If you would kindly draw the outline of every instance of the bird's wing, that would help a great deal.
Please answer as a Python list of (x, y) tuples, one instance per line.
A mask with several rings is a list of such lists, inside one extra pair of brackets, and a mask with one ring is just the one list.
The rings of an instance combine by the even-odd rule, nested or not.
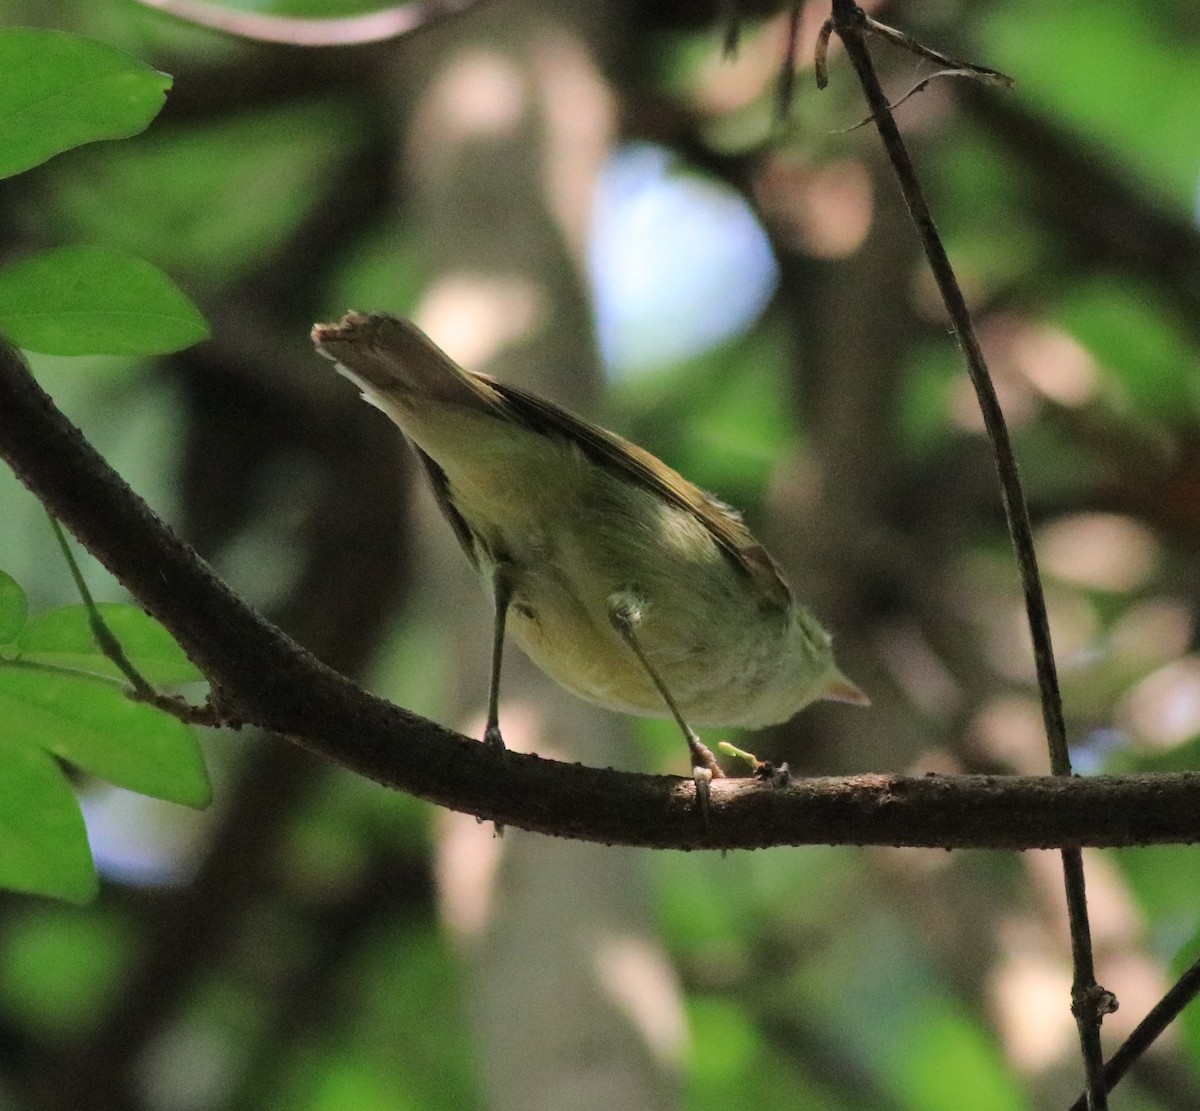
[(769, 600), (784, 609), (791, 604), (791, 594), (772, 558), (751, 533), (735, 510), (698, 487), (641, 447), (583, 419), (534, 394), (482, 374), (466, 372), (495, 391), (510, 416), (532, 430), (560, 437), (578, 445), (585, 455), (600, 466), (616, 470), (632, 482), (697, 517), (733, 565), (755, 582)]

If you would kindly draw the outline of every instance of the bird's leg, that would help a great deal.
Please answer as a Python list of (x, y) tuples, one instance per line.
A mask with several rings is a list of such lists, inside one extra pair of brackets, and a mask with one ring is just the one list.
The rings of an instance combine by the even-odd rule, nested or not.
[(511, 566), (505, 562), (498, 562), (492, 570), (492, 582), (494, 598), (494, 622), (491, 670), (488, 701), (487, 722), (484, 735), (484, 742), (500, 748), (505, 747), (499, 725), (498, 716), (499, 688), (507, 612), (512, 598), (512, 581)]
[(615, 629), (628, 645), (649, 677), (683, 733), (691, 756), (693, 777), (697, 787), (697, 796), (702, 812), (707, 816), (710, 783), (713, 778), (722, 778), (724, 774), (711, 750), (705, 745), (687, 723), (665, 684), (646, 656), (638, 640), (635, 630), (643, 615), (643, 605), (637, 595), (629, 591), (619, 591), (608, 598), (609, 617)]

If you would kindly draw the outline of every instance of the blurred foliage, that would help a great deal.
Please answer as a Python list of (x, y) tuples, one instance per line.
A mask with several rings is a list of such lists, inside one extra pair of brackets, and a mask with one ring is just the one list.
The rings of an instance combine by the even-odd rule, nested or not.
[(314, 202), (322, 179), (354, 149), (356, 119), (335, 102), (314, 102), (284, 105), (274, 110), (234, 114), (205, 125), (154, 129), (134, 161), (115, 148), (81, 152), (68, 174), (56, 180), (50, 197), (29, 212), (30, 231), (115, 244), (140, 254), (197, 285), (215, 289), (243, 278), (289, 239)]
[[(175, 78), (163, 115), (146, 135), (45, 157), (82, 139), (49, 144), (0, 198), (6, 262), (69, 245), (141, 255), (198, 295), (215, 339), (167, 360), (35, 358), (34, 370), (85, 433), (229, 578), (326, 660), (444, 721), (457, 615), (415, 604), (397, 447), (328, 376), (306, 345), (308, 325), (349, 306), (410, 312), (439, 270), (412, 199), (415, 72), (472, 14), (389, 48), (306, 52), (239, 43), (120, 0), (0, 1), (0, 21), (93, 35)], [(832, 89), (817, 97), (807, 68), (787, 127), (772, 119), (781, 17), (747, 21), (737, 60), (720, 60), (721, 29), (679, 6), (614, 6), (605, 16), (604, 80), (619, 106), (619, 141), (657, 144), (689, 171), (749, 199), (780, 267), (778, 292), (761, 318), (684, 363), (621, 376), (598, 408), (601, 418), (743, 509), (838, 636), (844, 666), (874, 697), (870, 714), (818, 709), (746, 745), (810, 773), (902, 770), (1042, 773), (1047, 768), (1018, 587), (970, 391), (880, 161), (850, 74), (835, 51)], [(1197, 551), (1200, 539), (1200, 248), (1194, 224), (1200, 162), (1200, 18), (1189, 2), (890, 3), (882, 17), (948, 51), (1010, 72), (1015, 92), (934, 83), (899, 113), (1002, 391), (1038, 530), (1072, 737), (1081, 769), (1169, 771), (1200, 761)], [(455, 935), (436, 896), (443, 816), (257, 737), (204, 741), (218, 791), (199, 836), (179, 841), (175, 806), (139, 810), (134, 832), (159, 866), (140, 875), (106, 839), (129, 799), (78, 779), (102, 880), (99, 904), (87, 911), (13, 895), (0, 898), (0, 1105), (21, 1109), (466, 1108), (487, 1106), (470, 990), (471, 942)], [(691, 1035), (681, 1085), (686, 1107), (922, 1110), (1067, 1107), (1079, 1085), (1059, 878), (1045, 856), (814, 848), (727, 857), (646, 853), (656, 926), (682, 983)], [(1111, 1048), (1199, 950), (1200, 901), (1194, 848), (1159, 847), (1088, 856), (1100, 978), (1124, 1004), (1105, 1026)], [(0, 560), (24, 589), (0, 576), (0, 660), (25, 650), (82, 671), (72, 709), (127, 713), (79, 632), (72, 591), (30, 497), (7, 477), (0, 485)], [(59, 756), (97, 773), (56, 723), (40, 746), (0, 764), (0, 835), (38, 798), (58, 799), (42, 817), (64, 823), (77, 877), (88, 850)], [(1200, 1103), (1200, 1034), (1194, 1012), (1117, 1091), (1114, 1108), (1169, 1111)], [(161, 681), (183, 681), (135, 616), (112, 616)], [(244, 9), (328, 16), (371, 9), (359, 0), (262, 1)], [(895, 96), (925, 72), (883, 46), (876, 51)], [(661, 722), (639, 725), (667, 771), (680, 772), (676, 738)], [(141, 754), (133, 771), (168, 774), (169, 760)], [(198, 802), (197, 781), (163, 795)], [(123, 597), (84, 564), (105, 599)], [(527, 229), (502, 228), (516, 252)]]

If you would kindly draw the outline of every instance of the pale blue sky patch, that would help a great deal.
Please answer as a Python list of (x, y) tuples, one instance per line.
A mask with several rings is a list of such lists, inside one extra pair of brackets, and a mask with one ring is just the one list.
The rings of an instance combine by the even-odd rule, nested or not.
[(778, 282), (778, 267), (765, 234), (744, 197), (722, 183), (682, 169), (669, 151), (646, 142), (619, 147), (599, 176), (589, 261), (601, 353), (611, 374), (626, 374), (665, 366), (694, 357), (746, 330), (764, 309)]

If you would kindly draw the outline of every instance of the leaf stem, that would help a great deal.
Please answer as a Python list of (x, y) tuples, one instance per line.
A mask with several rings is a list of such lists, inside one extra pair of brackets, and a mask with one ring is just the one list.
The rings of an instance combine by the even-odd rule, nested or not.
[[(158, 691), (144, 678), (129, 659), (118, 639), (103, 619), (71, 549), (62, 526), (54, 515), (47, 510), (47, 516), (88, 614), (89, 626), (100, 650), (126, 678), (131, 688), (129, 696), (136, 701), (144, 702), (187, 723), (217, 727), (230, 722), (211, 694), (203, 705), (195, 705), (180, 696)], [(38, 667), (39, 665), (18, 661), (10, 661), (12, 666)], [(77, 675), (89, 674), (78, 670), (60, 669), (67, 673)], [(104, 676), (105, 681), (116, 682)], [(52, 665), (40, 665), (49, 669)], [(88, 675), (93, 678), (103, 677)]]
[(88, 615), (88, 623), (94, 638), (103, 655), (123, 674), (139, 699), (151, 700), (158, 694), (131, 662), (119, 641), (102, 617), (67, 540), (64, 530), (54, 515), (46, 511), (50, 524)]

